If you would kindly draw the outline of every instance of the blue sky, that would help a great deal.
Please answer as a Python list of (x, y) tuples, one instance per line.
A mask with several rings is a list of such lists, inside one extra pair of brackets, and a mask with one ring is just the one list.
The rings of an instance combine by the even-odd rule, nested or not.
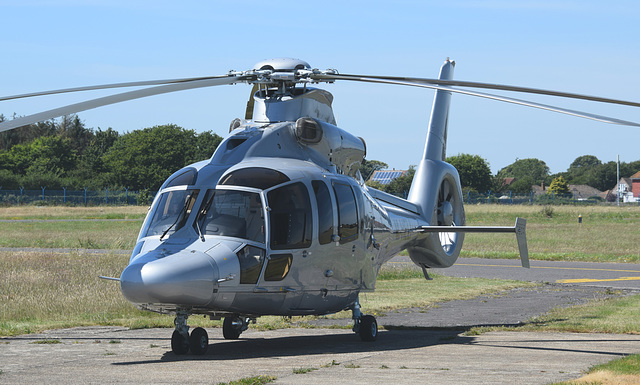
[[(313, 68), (335, 68), (344, 73), (435, 77), (447, 56), (456, 61), (455, 79), (544, 88), (640, 101), (639, 2), (621, 0), (614, 3), (598, 1), (354, 1), (350, 2), (242, 1), (236, 2), (80, 0), (54, 1), (0, 1), (0, 96), (94, 84), (223, 74), (230, 70), (249, 70), (256, 62), (273, 57), (294, 57), (308, 61)], [(544, 160), (554, 173), (566, 170), (574, 159), (585, 154), (595, 155), (604, 162), (619, 159), (629, 162), (640, 159), (640, 129), (608, 124), (454, 94), (450, 114), (448, 156), (462, 153), (477, 154), (489, 161), (493, 173), (519, 159), (532, 157)], [(398, 170), (419, 163), (434, 91), (393, 86), (340, 83), (322, 86), (334, 94), (334, 109), (339, 126), (367, 140), (370, 159), (382, 160)], [(233, 118), (242, 116), (251, 86), (235, 85), (163, 95), (79, 113), (87, 127), (114, 128), (121, 132), (170, 123), (198, 131), (211, 130), (224, 137)], [(0, 103), (0, 113), (24, 115), (107, 94), (103, 92), (86, 93)], [(640, 122), (640, 109), (536, 97), (528, 99)]]

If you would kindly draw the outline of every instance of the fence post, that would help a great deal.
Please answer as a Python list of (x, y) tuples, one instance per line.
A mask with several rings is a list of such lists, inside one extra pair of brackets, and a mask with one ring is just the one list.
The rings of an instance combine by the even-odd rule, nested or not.
[(468, 191), (467, 194), (467, 204), (470, 204), (470, 191)]
[(105, 204), (108, 204), (108, 188), (105, 188)]
[(509, 196), (510, 204), (513, 204), (512, 193), (511, 189), (509, 192)]
[(128, 188), (125, 188), (125, 204), (129, 205), (127, 204), (129, 204), (128, 201)]
[(46, 186), (44, 187), (41, 186), (42, 192), (42, 199), (43, 203), (45, 199), (45, 195), (44, 193)]
[(84, 203), (86, 207), (87, 204), (87, 189), (85, 186), (84, 191)]
[(63, 187), (63, 203), (66, 203), (66, 187)]

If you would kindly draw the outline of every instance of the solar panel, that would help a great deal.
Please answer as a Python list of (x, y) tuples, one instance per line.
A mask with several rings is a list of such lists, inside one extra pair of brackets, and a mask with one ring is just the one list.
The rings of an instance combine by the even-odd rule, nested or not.
[(393, 180), (401, 176), (406, 173), (406, 171), (400, 170), (378, 170), (373, 173), (370, 179), (372, 181), (378, 182), (384, 185), (389, 184)]

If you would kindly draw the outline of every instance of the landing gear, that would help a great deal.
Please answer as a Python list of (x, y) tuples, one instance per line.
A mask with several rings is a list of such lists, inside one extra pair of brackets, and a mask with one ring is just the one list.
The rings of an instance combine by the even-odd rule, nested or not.
[(355, 303), (351, 309), (353, 313), (352, 317), (354, 321), (353, 331), (360, 335), (361, 341), (374, 341), (377, 339), (378, 331), (378, 327), (377, 322), (374, 316), (370, 315), (363, 315), (360, 310), (359, 298)]
[(208, 335), (205, 329), (198, 327), (192, 331), (189, 340), (189, 345), (192, 353), (198, 355), (205, 354), (208, 348)]
[(244, 331), (248, 329), (249, 318), (234, 316), (224, 317), (223, 326), (223, 335), (225, 339), (234, 340), (239, 338), (240, 334)]
[(177, 355), (182, 355), (187, 354), (190, 349), (193, 354), (200, 355), (205, 354), (208, 348), (208, 334), (202, 327), (195, 328), (189, 336), (189, 327), (187, 324), (188, 313), (180, 311), (176, 313), (176, 318), (174, 319), (175, 329), (172, 335), (171, 342), (172, 351)]

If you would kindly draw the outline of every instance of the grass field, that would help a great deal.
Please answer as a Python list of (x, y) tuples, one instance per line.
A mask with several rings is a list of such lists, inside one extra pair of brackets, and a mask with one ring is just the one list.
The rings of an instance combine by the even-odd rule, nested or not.
[[(527, 238), (531, 258), (551, 260), (577, 260), (603, 262), (640, 262), (640, 206), (543, 206), (474, 205), (465, 207), (468, 225), (513, 225), (517, 216), (527, 219)], [(466, 234), (462, 255), (490, 258), (517, 258), (516, 238), (510, 234)], [(582, 215), (582, 223), (578, 223), (578, 216)]]
[[(38, 331), (43, 329), (85, 325), (120, 325), (134, 327), (172, 326), (172, 318), (136, 310), (122, 297), (117, 283), (98, 280), (97, 275), (119, 276), (129, 257), (117, 254), (91, 255), (75, 253), (0, 252), (0, 335), (11, 335)], [(640, 257), (638, 227), (640, 220), (640, 207), (586, 206), (582, 207), (564, 206), (548, 207), (530, 206), (473, 205), (466, 208), (469, 225), (512, 225), (516, 216), (528, 218), (528, 237), (532, 257), (542, 259), (573, 259), (603, 261), (639, 261)], [(0, 207), (0, 219), (37, 220), (25, 222), (0, 222), (0, 247), (44, 247), (126, 249), (132, 248), (147, 208), (137, 206), (115, 207), (25, 207)], [(493, 292), (524, 284), (516, 282), (438, 277), (427, 284), (417, 271), (385, 273), (381, 275), (376, 292), (363, 295), (363, 305), (371, 312), (383, 312), (392, 308), (427, 306), (439, 301), (473, 297), (483, 293)], [(534, 320), (526, 327), (540, 329), (578, 331), (637, 332), (640, 328), (640, 297), (635, 296), (573, 309), (574, 313), (563, 310), (551, 314), (545, 319)], [(464, 254), (494, 257), (516, 257), (516, 244), (513, 235), (485, 235), (469, 234), (466, 239)], [(261, 327), (287, 327), (283, 320), (265, 317)], [(212, 322), (193, 316), (193, 324), (211, 326)], [(578, 225), (578, 215), (582, 215), (583, 223)], [(55, 221), (60, 219), (71, 219), (83, 221)]]
[[(640, 262), (640, 206), (540, 206), (518, 205), (471, 205), (465, 207), (468, 225), (513, 225), (516, 217), (527, 218), (527, 237), (531, 259), (627, 262)], [(0, 222), (0, 247), (45, 247), (123, 249), (132, 249), (147, 208), (139, 206), (111, 207), (64, 207), (44, 206), (0, 207), (0, 219), (45, 220), (30, 222)], [(517, 248), (515, 238), (512, 234), (466, 234), (462, 256), (476, 256), (488, 258), (517, 258)], [(76, 221), (58, 222), (57, 219), (109, 219), (109, 221)], [(578, 223), (578, 215), (582, 215), (582, 224)]]
[[(46, 329), (94, 325), (120, 325), (134, 328), (173, 327), (173, 317), (136, 310), (122, 295), (117, 282), (100, 280), (98, 275), (119, 276), (128, 261), (128, 256), (113, 254), (98, 255), (70, 253), (36, 252), (0, 252), (0, 335), (14, 335), (37, 332)], [(476, 296), (531, 284), (505, 280), (471, 279), (439, 277), (429, 282), (418, 276), (422, 273), (413, 271), (402, 275), (406, 279), (385, 279), (378, 282), (377, 291), (363, 296), (361, 305), (370, 313), (381, 313), (389, 309), (411, 307), (423, 307), (437, 302), (455, 299), (472, 298)], [(265, 328), (288, 327), (292, 324), (279, 317), (264, 317), (259, 320), (258, 327)], [(216, 322), (195, 316), (190, 319), (191, 326), (221, 326)], [(351, 317), (350, 313), (345, 312), (337, 317)]]

